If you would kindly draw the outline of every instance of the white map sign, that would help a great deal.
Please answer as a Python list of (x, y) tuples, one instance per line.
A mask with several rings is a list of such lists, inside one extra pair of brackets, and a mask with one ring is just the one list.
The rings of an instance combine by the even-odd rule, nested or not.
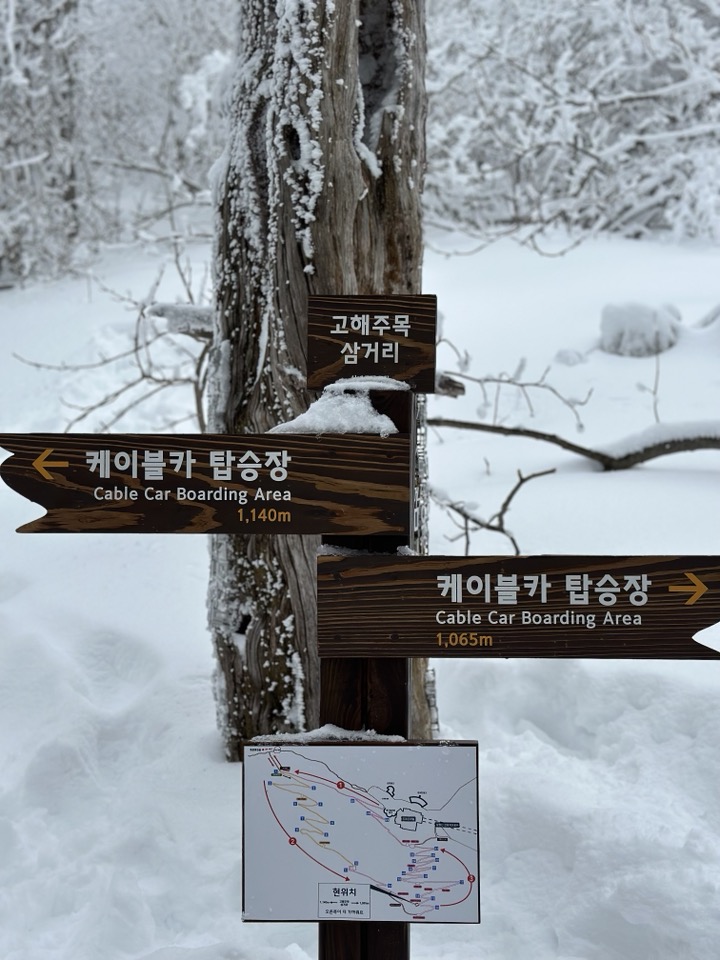
[(327, 744), (286, 742), (245, 746), (243, 769), (243, 920), (277, 921), (357, 920), (462, 923), (479, 923), (478, 770), (477, 742), (402, 743), (370, 742)]

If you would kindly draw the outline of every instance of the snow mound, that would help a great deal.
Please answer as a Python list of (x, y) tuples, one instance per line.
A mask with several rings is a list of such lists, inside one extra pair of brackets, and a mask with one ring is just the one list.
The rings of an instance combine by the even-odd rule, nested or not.
[(301, 744), (312, 741), (318, 741), (322, 742), (331, 740), (364, 742), (369, 741), (404, 742), (405, 738), (398, 735), (382, 735), (373, 730), (347, 730), (332, 724), (326, 724), (318, 728), (301, 733), (280, 733), (269, 735), (263, 735), (252, 738), (252, 743), (297, 743)]
[(672, 305), (665, 305), (656, 309), (643, 304), (633, 302), (621, 304), (608, 304), (602, 308), (600, 348), (608, 353), (640, 357), (656, 355), (667, 350), (677, 342), (681, 325), (680, 312)]
[(303, 433), (312, 434), (337, 433), (341, 434), (350, 433), (378, 434), (385, 437), (398, 431), (388, 416), (376, 412), (367, 394), (352, 395), (347, 393), (336, 396), (324, 394), (310, 406), (309, 410), (290, 421), (276, 426), (269, 433)]
[(611, 664), (501, 660), (444, 662), (437, 692), (442, 699), (441, 732), (450, 736), (467, 729), (481, 730), (481, 828), (485, 883), (482, 931), (483, 941), (500, 947), (489, 956), (506, 957), (521, 955), (523, 943), (534, 942), (539, 918), (545, 918), (553, 945), (536, 955), (557, 960), (625, 960), (687, 958), (710, 960), (717, 955), (717, 872), (720, 853), (716, 791), (720, 762), (713, 732), (720, 718), (716, 693), (641, 670), (632, 673)]
[(340, 381), (325, 388), (320, 398), (312, 403), (307, 411), (288, 422), (277, 425), (269, 433), (307, 433), (311, 434), (338, 433), (378, 434), (384, 436), (399, 432), (389, 417), (376, 411), (369, 396), (370, 391), (385, 390), (407, 390), (409, 385), (384, 377), (356, 377)]

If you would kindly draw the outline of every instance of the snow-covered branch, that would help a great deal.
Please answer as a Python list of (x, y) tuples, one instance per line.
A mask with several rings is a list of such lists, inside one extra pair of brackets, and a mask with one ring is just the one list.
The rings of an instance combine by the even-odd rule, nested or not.
[(485, 432), (508, 436), (537, 440), (558, 446), (565, 450), (598, 463), (607, 471), (626, 469), (659, 457), (671, 454), (706, 449), (720, 449), (720, 421), (702, 421), (671, 424), (656, 424), (646, 429), (600, 449), (589, 448), (554, 434), (521, 427), (512, 427), (473, 421), (456, 420), (442, 417), (428, 418), (428, 426)]
[(212, 307), (205, 307), (192, 304), (182, 304), (154, 303), (144, 311), (148, 315), (166, 319), (169, 332), (191, 336), (196, 339), (207, 340), (212, 340), (213, 334), (214, 312)]
[(469, 556), (472, 533), (480, 529), (499, 534), (509, 540), (516, 556), (522, 552), (515, 537), (506, 525), (506, 518), (515, 497), (528, 481), (555, 473), (554, 468), (524, 476), (519, 470), (517, 482), (506, 495), (500, 508), (493, 516), (486, 520), (478, 516), (473, 507), (460, 501), (454, 500), (434, 490), (430, 491), (431, 500), (445, 512), (446, 512), (460, 532), (457, 536), (449, 538), (453, 541), (463, 538), (465, 549), (465, 554)]
[(608, 231), (637, 235), (671, 229), (676, 235), (720, 238), (720, 206), (708, 200), (720, 172), (720, 81), (717, 70), (720, 42), (716, 16), (708, 16), (691, 0), (655, 0), (650, 4), (619, 5), (613, 0), (574, 0), (549, 4), (534, 0), (429, 0), (430, 54), (429, 171), (426, 206), (433, 220), (466, 228), (485, 240), (497, 239), (513, 228), (522, 241), (539, 249), (543, 233), (558, 227), (585, 234)]

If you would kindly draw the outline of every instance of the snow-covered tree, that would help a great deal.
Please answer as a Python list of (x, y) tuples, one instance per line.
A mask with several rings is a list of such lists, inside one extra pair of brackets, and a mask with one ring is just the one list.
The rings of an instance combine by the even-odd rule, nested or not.
[(65, 262), (67, 252), (79, 231), (80, 215), (78, 200), (76, 142), (77, 107), (76, 63), (78, 36), (78, 0), (67, 0), (51, 3), (46, 0), (7, 0), (0, 10), (0, 121), (0, 265), (3, 270), (22, 275), (36, 268)]
[[(310, 398), (304, 386), (307, 294), (420, 293), (421, 234), (420, 199), (424, 167), (424, 3), (412, 0), (243, 0), (229, 146), (216, 170), (218, 219), (216, 278), (217, 319), (215, 388), (210, 402), (212, 432), (263, 432), (303, 411)], [(219, 663), (217, 700), (229, 758), (238, 758), (240, 740), (260, 733), (317, 726), (319, 690), (314, 591), (317, 537), (277, 536), (213, 537), (209, 614)]]
[(138, 206), (147, 215), (192, 201), (207, 188), (207, 172), (225, 137), (218, 96), (234, 33), (231, 0), (91, 0), (7, 0), (0, 8), (0, 266), (15, 276), (65, 269), (78, 242), (116, 237)]
[(84, 29), (81, 64), (83, 89), (87, 91), (82, 104), (82, 126), (89, 176), (93, 180), (96, 202), (108, 216), (116, 203), (126, 210), (138, 211), (148, 218), (172, 204), (190, 203), (208, 187), (207, 174), (211, 164), (221, 150), (226, 137), (222, 100), (225, 72), (229, 64), (235, 33), (234, 0), (123, 0), (122, 5), (108, 0), (82, 0)]
[(720, 16), (703, 0), (541, 0), (431, 0), (429, 7), (429, 74), (430, 108), (427, 207), (432, 219), (451, 225), (461, 223), (485, 239), (521, 229), (527, 239), (537, 237), (549, 226), (565, 226), (584, 231), (614, 231), (637, 237), (656, 230), (671, 230), (681, 236), (720, 238)]

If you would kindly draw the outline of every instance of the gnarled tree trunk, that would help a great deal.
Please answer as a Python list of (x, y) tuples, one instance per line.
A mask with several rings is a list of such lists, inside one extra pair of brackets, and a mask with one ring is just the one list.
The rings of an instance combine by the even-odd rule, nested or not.
[[(230, 144), (217, 173), (217, 215), (215, 372), (209, 423), (212, 432), (261, 432), (302, 412), (312, 398), (305, 388), (307, 294), (419, 293), (422, 248), (420, 198), (425, 160), (424, 3), (409, 0), (242, 0), (238, 66), (233, 95)], [(319, 674), (315, 642), (315, 538), (279, 536), (213, 536), (209, 614), (218, 660), (217, 704), (229, 759), (238, 758), (240, 740), (262, 733), (313, 728), (318, 718)], [(419, 710), (427, 727), (426, 701), (419, 697)]]

